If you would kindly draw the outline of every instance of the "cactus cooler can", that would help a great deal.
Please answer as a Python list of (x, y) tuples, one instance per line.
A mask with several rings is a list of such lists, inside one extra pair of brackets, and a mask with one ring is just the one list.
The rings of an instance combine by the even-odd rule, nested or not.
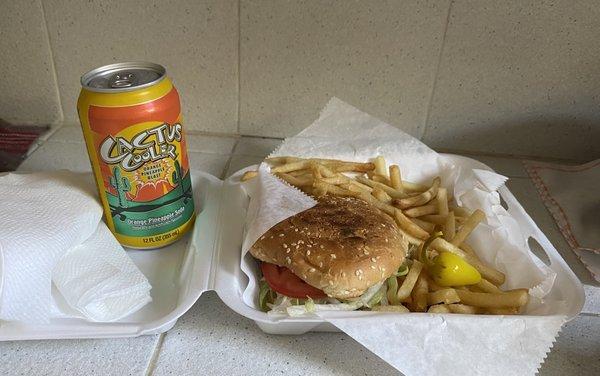
[(149, 63), (117, 63), (95, 69), (85, 74), (81, 79), (82, 87), (77, 108), (90, 160), (104, 210), (107, 225), (122, 245), (133, 248), (145, 249), (162, 247), (181, 238), (193, 225), (195, 214), (189, 166), (183, 129), (179, 95), (162, 66)]

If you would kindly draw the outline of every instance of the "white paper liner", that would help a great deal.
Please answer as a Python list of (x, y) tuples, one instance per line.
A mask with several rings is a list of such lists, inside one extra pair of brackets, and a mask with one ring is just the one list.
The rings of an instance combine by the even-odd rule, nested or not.
[[(525, 312), (540, 315), (552, 315), (563, 302), (552, 302), (545, 298), (552, 288), (557, 273), (533, 256), (527, 244), (528, 234), (523, 234), (519, 224), (502, 205), (497, 191), (508, 178), (486, 170), (475, 170), (451, 163), (448, 159), (432, 150), (415, 138), (333, 97), (313, 124), (295, 136), (285, 140), (271, 156), (286, 156), (330, 158), (364, 162), (382, 154), (389, 164), (399, 164), (403, 179), (418, 183), (430, 184), (432, 177), (441, 176), (443, 185), (452, 191), (458, 203), (472, 210), (478, 208), (486, 212), (487, 220), (473, 231), (468, 240), (485, 262), (506, 274), (505, 289), (528, 288), (532, 296)], [(534, 374), (557, 334), (564, 317), (556, 316), (542, 320), (532, 320), (521, 317), (479, 316), (447, 316), (419, 314), (407, 324), (407, 318), (400, 315), (374, 313), (364, 316), (362, 312), (319, 315), (329, 321), (403, 372), (411, 374), (444, 374), (485, 371), (485, 374), (509, 374), (516, 369), (521, 374)], [(257, 309), (258, 288), (255, 261), (247, 253), (252, 244), (265, 232), (277, 223), (314, 205), (316, 201), (272, 176), (264, 162), (259, 169), (258, 178), (245, 185), (250, 201), (242, 252), (241, 269), (249, 276), (249, 283), (243, 294), (244, 303)], [(448, 362), (455, 357), (437, 345), (445, 343), (458, 349), (470, 349), (469, 360), (459, 366), (450, 367)], [(428, 360), (428, 373), (407, 364), (409, 358), (415, 363), (425, 364), (421, 358)], [(422, 345), (417, 346), (403, 340), (409, 334)], [(512, 358), (513, 366), (506, 368), (500, 357)], [(495, 339), (489, 343), (476, 338), (483, 336)], [(390, 343), (381, 340), (381, 336), (392, 338)]]

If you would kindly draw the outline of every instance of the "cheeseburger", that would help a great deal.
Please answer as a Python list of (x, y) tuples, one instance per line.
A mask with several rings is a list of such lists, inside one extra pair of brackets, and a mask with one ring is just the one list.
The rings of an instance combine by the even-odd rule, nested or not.
[(369, 306), (368, 301), (372, 299), (387, 278), (396, 273), (404, 261), (408, 245), (392, 218), (370, 204), (358, 198), (350, 197), (322, 196), (314, 207), (297, 214), (277, 224), (264, 234), (250, 249), (250, 253), (260, 261), (260, 268), (264, 278), (261, 282), (260, 300), (261, 308), (268, 310), (295, 305), (306, 311), (315, 304), (336, 304), (342, 309), (356, 309)]

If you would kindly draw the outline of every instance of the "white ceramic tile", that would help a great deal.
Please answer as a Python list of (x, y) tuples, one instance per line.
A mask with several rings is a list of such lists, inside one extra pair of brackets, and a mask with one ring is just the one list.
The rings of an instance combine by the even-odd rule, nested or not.
[(233, 133), (237, 132), (237, 88), (238, 4), (235, 0), (171, 1), (111, 1), (75, 2), (66, 0), (54, 1), (44, 0), (50, 38), (56, 61), (56, 67), (61, 98), (66, 120), (77, 121), (76, 102), (80, 87), (79, 78), (85, 72), (98, 66), (118, 61), (142, 60), (156, 62), (164, 65), (180, 92), (185, 120), (184, 125), (190, 129)]
[(18, 170), (30, 172), (39, 171), (66, 169), (74, 171), (91, 171), (91, 167), (86, 148), (84, 143), (72, 143), (47, 141), (40, 146), (19, 166)]
[(540, 376), (563, 376), (567, 375), (590, 376), (600, 374), (600, 317), (588, 316), (579, 316), (565, 325), (545, 362), (542, 366), (539, 373)]
[(283, 140), (279, 139), (268, 138), (254, 137), (242, 137), (237, 144), (233, 154), (238, 155), (247, 155), (252, 156), (265, 157), (273, 151), (281, 144)]
[(229, 155), (225, 155), (205, 153), (193, 152), (188, 152), (188, 156), (189, 160), (190, 168), (194, 170), (200, 170), (211, 174), (215, 176), (220, 178), (222, 177), (229, 159)]
[(237, 140), (236, 138), (230, 137), (221, 137), (187, 133), (187, 148), (189, 152), (213, 153), (218, 154), (230, 154)]
[(394, 369), (343, 333), (312, 333), (300, 336), (267, 335), (260, 331), (253, 322), (233, 312), (222, 303), (214, 292), (204, 294), (189, 312), (181, 318), (173, 329), (166, 334), (154, 371), (154, 375), (258, 375), (274, 374), (297, 375), (344, 375), (357, 374), (398, 375)]
[(80, 143), (85, 143), (81, 128), (79, 124), (64, 124), (54, 132), (49, 139), (50, 141), (57, 142)]
[(48, 40), (42, 7), (39, 0), (26, 0), (22, 1), (0, 1), (0, 13), (2, 17), (0, 24), (0, 67), (2, 67), (2, 77), (0, 84), (0, 118), (16, 124), (28, 123), (37, 124), (50, 124), (61, 120), (61, 113), (52, 60), (52, 55)]
[(424, 139), (433, 147), (456, 149), (590, 160), (600, 156), (597, 141), (600, 137), (600, 113), (598, 107), (600, 72), (597, 65), (600, 54), (597, 43), (600, 32), (600, 9), (596, 1), (558, 2), (486, 1), (458, 0), (453, 2), (427, 128)]
[(316, 2), (248, 1), (242, 0), (240, 13), (240, 132), (244, 134), (277, 137), (293, 135), (313, 122), (318, 116), (318, 112), (332, 96), (336, 96), (417, 136), (421, 136), (431, 92), (450, 1), (334, 2)]
[(66, 340), (22, 341), (4, 342), (0, 343), (0, 375), (45, 375), (49, 376), (74, 375), (143, 375), (157, 341), (158, 335), (134, 338), (91, 340)]
[(264, 157), (243, 155), (233, 155), (227, 170), (224, 177), (229, 177), (229, 176), (245, 167), (253, 165), (258, 164), (263, 161)]

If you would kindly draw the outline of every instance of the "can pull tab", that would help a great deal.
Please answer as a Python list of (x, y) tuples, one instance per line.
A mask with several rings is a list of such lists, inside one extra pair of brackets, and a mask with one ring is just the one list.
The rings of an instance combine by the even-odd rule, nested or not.
[(127, 72), (121, 72), (123, 73), (118, 73), (112, 76), (109, 83), (111, 88), (120, 88), (129, 87), (133, 85), (135, 80), (135, 76), (133, 73)]

